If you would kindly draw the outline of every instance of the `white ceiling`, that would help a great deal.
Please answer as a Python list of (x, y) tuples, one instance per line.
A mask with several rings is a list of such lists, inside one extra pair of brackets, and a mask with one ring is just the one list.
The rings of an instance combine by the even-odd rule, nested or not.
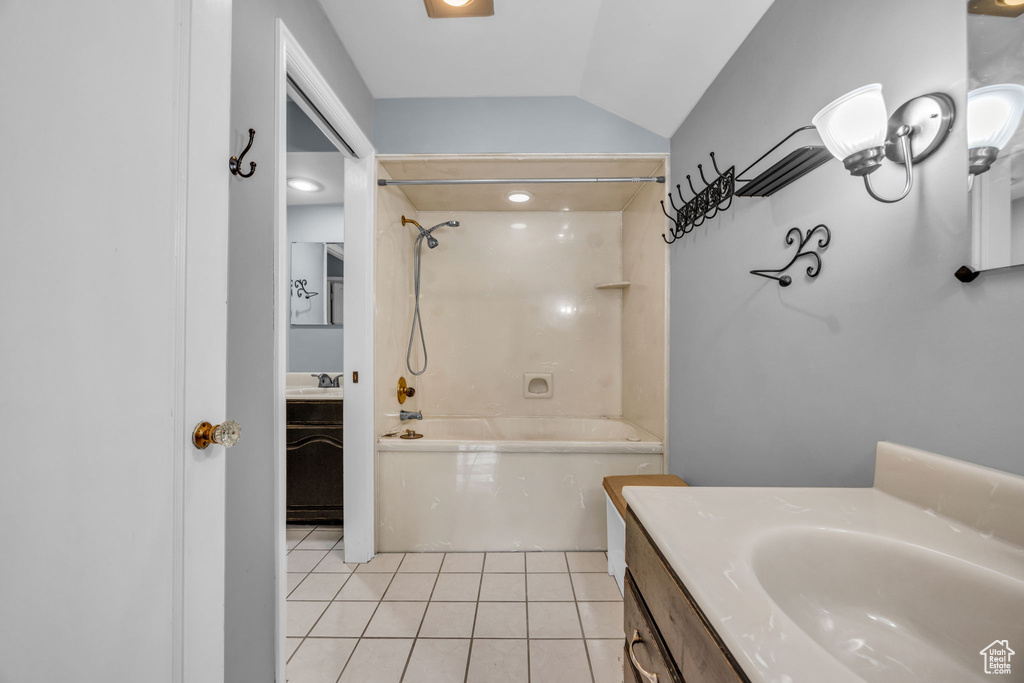
[(496, 0), (493, 18), (429, 19), (421, 0), (319, 0), (375, 98), (413, 97), (578, 96), (663, 136), (671, 136), (773, 0)]
[(344, 204), (344, 155), (338, 152), (287, 152), (287, 177), (292, 178), (297, 177), (316, 181), (325, 187), (319, 192), (308, 192), (287, 188), (287, 205), (306, 204)]

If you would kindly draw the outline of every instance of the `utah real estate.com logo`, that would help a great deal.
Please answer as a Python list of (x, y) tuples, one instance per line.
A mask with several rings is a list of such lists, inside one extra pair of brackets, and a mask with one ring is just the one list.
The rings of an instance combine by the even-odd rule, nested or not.
[(984, 674), (1007, 675), (1011, 674), (1011, 658), (1015, 653), (1009, 646), (1008, 640), (995, 640), (984, 649), (980, 653), (984, 659)]

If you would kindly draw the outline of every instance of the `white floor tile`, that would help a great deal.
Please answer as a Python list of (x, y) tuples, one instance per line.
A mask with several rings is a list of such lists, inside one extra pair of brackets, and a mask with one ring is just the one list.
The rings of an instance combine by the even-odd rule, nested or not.
[(364, 637), (395, 638), (416, 637), (427, 605), (427, 602), (381, 602), (364, 633)]
[(294, 528), (290, 527), (286, 529), (286, 546), (288, 550), (292, 549), (312, 531), (312, 528)]
[(623, 602), (610, 602), (579, 602), (578, 607), (585, 637), (591, 639), (624, 639), (623, 626)]
[(528, 622), (530, 638), (582, 638), (580, 623), (575, 602), (538, 602), (528, 604)]
[(288, 601), (301, 600), (332, 600), (348, 578), (349, 574), (312, 574), (307, 575), (300, 585), (288, 595)]
[(612, 576), (598, 573), (572, 573), (571, 575), (576, 601), (621, 601), (622, 597)]
[(328, 550), (334, 547), (342, 537), (342, 531), (324, 531), (317, 529), (309, 533), (296, 547), (296, 549), (303, 550)]
[(526, 568), (528, 573), (564, 573), (568, 572), (566, 561), (566, 554), (562, 552), (528, 552), (526, 555)]
[(530, 655), (530, 683), (592, 683), (591, 673), (583, 640), (531, 640), (529, 641)]
[(497, 572), (525, 572), (525, 554), (515, 552), (489, 553), (486, 556), (484, 568), (484, 573)]
[(377, 601), (381, 600), (393, 576), (392, 574), (362, 574), (356, 573), (351, 576), (335, 599), (344, 601), (361, 600)]
[(623, 660), (624, 656), (622, 639), (615, 640), (587, 640), (586, 644), (589, 652), (595, 683), (623, 683), (624, 677)]
[(287, 605), (286, 628), (286, 635), (296, 637), (305, 636), (329, 604), (328, 602), (294, 602)]
[(291, 551), (287, 556), (287, 572), (309, 573), (326, 555), (327, 550), (303, 550), (297, 549)]
[(481, 574), (449, 574), (441, 573), (435, 585), (432, 600), (439, 601), (477, 601), (481, 580)]
[(606, 554), (603, 552), (566, 552), (569, 569), (572, 572), (600, 572), (607, 573), (608, 563)]
[(295, 587), (299, 585), (306, 576), (306, 573), (299, 572), (295, 573), (289, 572), (286, 578), (286, 594), (289, 594)]
[(404, 557), (404, 553), (381, 553), (372, 558), (369, 562), (357, 565), (356, 572), (363, 573), (392, 573), (396, 572)]
[(440, 569), (444, 557), (444, 553), (407, 553), (398, 570), (399, 573), (407, 573), (411, 572), (420, 573), (437, 573)]
[(337, 573), (352, 573), (359, 565), (355, 563), (345, 563), (344, 558), (344, 550), (334, 549), (329, 552), (312, 571), (318, 573), (328, 572)]
[(333, 602), (322, 615), (310, 634), (313, 637), (361, 637), (377, 607), (377, 602)]
[(478, 605), (476, 622), (474, 633), (474, 638), (527, 638), (526, 609), (526, 603), (520, 602), (480, 602)]
[(399, 683), (413, 643), (412, 639), (364, 639), (360, 640), (338, 683)]
[(528, 683), (528, 640), (506, 640), (474, 639), (472, 647), (467, 683)]
[(476, 612), (476, 604), (471, 602), (435, 602), (429, 603), (419, 634), (420, 638), (467, 638), (472, 637)]
[(465, 679), (467, 662), (470, 648), (470, 639), (418, 639), (414, 646), (402, 683), (462, 683)]
[(399, 574), (395, 575), (384, 597), (384, 601), (405, 601), (416, 600), (425, 601), (430, 599), (437, 574)]
[(306, 638), (287, 664), (287, 683), (334, 683), (344, 667), (357, 643), (356, 639), (312, 639)]
[(294, 653), (301, 643), (303, 639), (298, 637), (287, 637), (286, 640), (286, 660), (290, 658)]
[(463, 573), (478, 573), (482, 571), (484, 557), (484, 553), (446, 553), (441, 569), (441, 573), (450, 573), (454, 572)]
[(483, 574), (479, 600), (484, 601), (526, 601), (526, 587), (525, 574)]
[(574, 596), (568, 573), (564, 574), (527, 574), (527, 596), (530, 601), (574, 601)]

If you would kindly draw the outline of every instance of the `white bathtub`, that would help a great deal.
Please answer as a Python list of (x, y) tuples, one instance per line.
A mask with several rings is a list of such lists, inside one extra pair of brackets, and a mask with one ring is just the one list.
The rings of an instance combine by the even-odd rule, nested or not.
[(622, 419), (525, 417), (507, 418), (444, 418), (410, 421), (403, 425), (425, 435), (420, 439), (409, 440), (382, 436), (378, 441), (378, 546), (381, 552), (439, 550), (462, 551), (539, 550), (602, 550), (606, 542), (604, 496), (601, 484), (604, 476), (663, 472), (663, 444), (658, 438)]

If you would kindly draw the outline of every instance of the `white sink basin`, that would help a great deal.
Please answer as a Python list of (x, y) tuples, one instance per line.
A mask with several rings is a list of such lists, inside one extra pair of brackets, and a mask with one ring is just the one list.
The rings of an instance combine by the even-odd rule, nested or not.
[(856, 675), (871, 683), (907, 680), (960, 682), (983, 678), (980, 650), (996, 638), (1024, 644), (1024, 583), (970, 562), (920, 546), (867, 533), (823, 528), (796, 527), (767, 534), (754, 547), (750, 563), (755, 576), (768, 595), (803, 631)]
[(344, 389), (340, 387), (336, 388), (300, 387), (288, 387), (286, 390), (286, 398), (291, 399), (343, 399), (344, 393)]

